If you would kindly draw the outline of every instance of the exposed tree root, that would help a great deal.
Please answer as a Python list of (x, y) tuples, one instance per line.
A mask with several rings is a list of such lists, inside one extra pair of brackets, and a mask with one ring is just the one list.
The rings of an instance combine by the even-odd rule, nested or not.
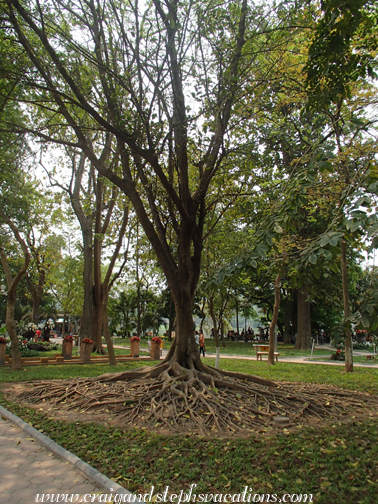
[(292, 421), (309, 418), (326, 419), (336, 418), (355, 411), (359, 408), (377, 408), (378, 398), (363, 394), (335, 389), (330, 387), (299, 384), (279, 384), (253, 376), (227, 372), (209, 367), (204, 367), (201, 371), (184, 368), (174, 361), (164, 362), (153, 368), (147, 367), (121, 373), (105, 374), (95, 378), (36, 383), (27, 391), (22, 394), (22, 398), (32, 403), (48, 401), (70, 409), (77, 409), (81, 412), (108, 412), (130, 425), (142, 425), (171, 430), (177, 432), (182, 430), (209, 434), (216, 430), (231, 434), (255, 429), (272, 421), (276, 417), (286, 416)]

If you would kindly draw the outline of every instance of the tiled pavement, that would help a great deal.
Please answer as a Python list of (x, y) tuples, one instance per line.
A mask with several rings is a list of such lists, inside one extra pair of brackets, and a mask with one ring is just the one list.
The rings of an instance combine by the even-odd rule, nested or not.
[(105, 494), (110, 495), (107, 491), (103, 490), (87, 479), (73, 466), (68, 462), (59, 459), (54, 454), (44, 447), (35, 439), (29, 436), (27, 432), (2, 417), (0, 421), (0, 504), (29, 504), (37, 502), (36, 497), (39, 493), (39, 502), (42, 502), (42, 494), (45, 494), (44, 502), (52, 502), (51, 498), (47, 498), (47, 494), (68, 494), (69, 499), (74, 494), (74, 500), (63, 500), (59, 502), (105, 502)]

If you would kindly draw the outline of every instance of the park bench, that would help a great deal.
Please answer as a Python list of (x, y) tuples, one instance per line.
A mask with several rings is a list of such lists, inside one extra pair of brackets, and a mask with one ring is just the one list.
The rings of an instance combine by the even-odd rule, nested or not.
[(370, 359), (368, 360), (373, 359), (376, 357), (376, 354), (368, 354), (367, 356), (366, 354), (366, 359)]
[[(257, 360), (262, 360), (262, 356), (264, 355), (268, 355), (269, 353), (269, 345), (255, 344), (254, 345), (256, 353)], [(274, 356), (277, 363), (279, 354), (278, 352), (274, 352)]]

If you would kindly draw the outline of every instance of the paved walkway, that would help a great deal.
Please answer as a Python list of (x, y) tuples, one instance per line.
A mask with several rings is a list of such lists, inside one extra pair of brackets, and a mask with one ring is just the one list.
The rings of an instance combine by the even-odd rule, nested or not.
[(0, 423), (0, 450), (1, 454), (0, 475), (0, 485), (1, 489), (0, 504), (30, 504), (36, 502), (36, 495), (49, 494), (79, 494), (80, 498), (87, 494), (101, 493), (100, 489), (85, 478), (67, 462), (60, 460), (49, 451), (38, 443), (34, 438), (30, 437), (19, 427), (1, 418)]
[[(124, 495), (131, 496), (130, 492), (60, 446), (15, 415), (14, 415), (0, 405), (0, 504), (31, 504), (37, 502), (112, 502), (112, 495), (118, 494), (116, 499), (124, 498), (129, 502)], [(141, 502), (135, 498), (135, 503)]]

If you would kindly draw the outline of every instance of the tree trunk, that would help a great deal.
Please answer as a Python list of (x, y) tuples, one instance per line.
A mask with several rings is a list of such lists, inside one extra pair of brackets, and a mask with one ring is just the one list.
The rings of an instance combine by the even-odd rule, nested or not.
[(32, 323), (37, 324), (39, 323), (39, 318), (40, 304), (43, 296), (46, 273), (44, 270), (40, 270), (39, 277), (38, 286), (34, 286), (32, 290), (33, 295), (32, 318)]
[(170, 294), (169, 313), (169, 320), (168, 337), (168, 341), (171, 341), (172, 339), (172, 330), (173, 324), (172, 313), (173, 301), (172, 294)]
[(173, 359), (182, 366), (190, 369), (194, 367), (200, 371), (203, 367), (194, 337), (193, 312), (193, 299), (186, 289), (182, 289), (180, 299), (174, 299), (176, 315), (176, 333), (174, 342), (171, 348), (172, 352), (168, 352), (167, 359), (169, 360), (172, 356), (173, 351)]
[(239, 334), (239, 308), (238, 299), (236, 296), (236, 305), (235, 303), (236, 311), (236, 322), (237, 334)]
[(93, 316), (92, 333), (93, 347), (93, 351), (101, 355), (105, 355), (105, 351), (102, 344), (102, 333), (104, 312), (103, 311), (104, 306), (103, 303), (103, 288), (100, 282), (99, 288), (99, 292), (97, 292), (97, 287), (95, 283), (93, 290)]
[(215, 368), (218, 369), (219, 367), (219, 349), (218, 330), (217, 323), (214, 310), (213, 297), (214, 299), (214, 293), (212, 293), (209, 298), (209, 309), (211, 317), (213, 322), (214, 338), (216, 350), (216, 357)]
[(341, 242), (341, 253), (342, 275), (343, 296), (344, 310), (344, 318), (346, 326), (345, 349), (345, 372), (353, 372), (353, 362), (352, 343), (350, 321), (350, 306), (349, 301), (348, 280), (348, 276), (346, 256), (346, 242), (344, 238)]
[(311, 330), (310, 307), (310, 302), (306, 300), (308, 295), (307, 288), (308, 287), (304, 286), (298, 289), (297, 296), (298, 300), (297, 307), (297, 337), (296, 341), (295, 348), (301, 350), (307, 350), (311, 348)]
[(92, 249), (92, 226), (91, 224), (82, 230), (84, 250), (84, 270), (83, 274), (84, 284), (84, 299), (83, 308), (80, 325), (80, 335), (81, 339), (88, 338), (92, 339), (92, 324), (93, 302), (93, 277), (92, 270), (93, 266)]
[(0, 213), (4, 220), (10, 227), (16, 239), (21, 246), (24, 256), (24, 263), (13, 279), (11, 271), (4, 249), (0, 247), (0, 256), (2, 265), (5, 273), (7, 285), (7, 298), (6, 321), (6, 326), (11, 342), (12, 369), (17, 370), (21, 369), (21, 357), (18, 345), (18, 340), (14, 321), (16, 298), (16, 293), (17, 287), (22, 278), (26, 273), (30, 260), (30, 254), (26, 244), (20, 234), (18, 229), (8, 217), (3, 212), (0, 208)]
[(12, 369), (15, 370), (21, 370), (21, 355), (19, 349), (19, 343), (16, 330), (14, 317), (15, 313), (15, 309), (16, 299), (15, 292), (8, 294), (7, 298), (6, 321), (6, 325), (7, 329), (11, 342), (11, 347)]
[(116, 357), (115, 355), (112, 336), (111, 336), (109, 328), (108, 315), (108, 301), (109, 293), (104, 288), (103, 299), (103, 305), (102, 309), (103, 315), (103, 326), (105, 338), (106, 341), (109, 360), (109, 365), (117, 365)]
[(274, 365), (275, 339), (275, 328), (277, 323), (280, 304), (280, 291), (281, 277), (281, 273), (278, 273), (275, 282), (274, 286), (275, 290), (275, 301), (273, 310), (273, 314), (269, 329), (269, 346), (268, 361), (268, 365)]
[(293, 303), (290, 292), (286, 298), (285, 307), (284, 333), (284, 344), (290, 344), (291, 342), (291, 323), (293, 308)]

